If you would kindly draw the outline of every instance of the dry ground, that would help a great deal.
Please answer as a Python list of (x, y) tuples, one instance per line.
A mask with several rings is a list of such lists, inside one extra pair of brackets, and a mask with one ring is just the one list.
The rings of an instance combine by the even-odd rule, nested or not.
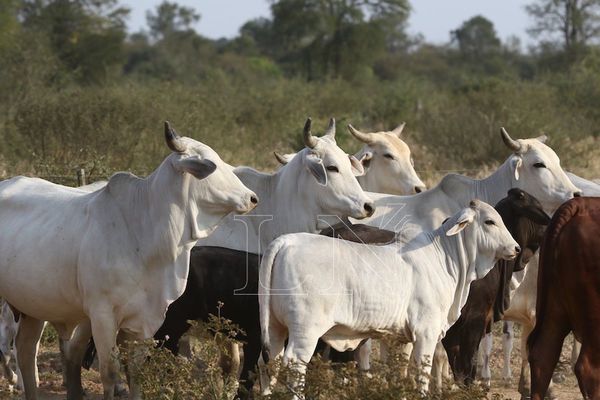
[[(518, 376), (520, 368), (520, 332), (517, 327), (515, 334), (516, 338), (511, 361), (513, 376), (512, 382), (507, 386), (501, 379), (502, 364), (501, 335), (500, 330), (501, 324), (497, 324), (494, 331), (494, 349), (491, 362), (492, 372), (492, 388), (490, 392), (490, 399), (495, 394), (500, 394), (505, 399), (521, 399), (517, 390), (518, 384)], [(62, 385), (61, 368), (58, 347), (55, 343), (41, 347), (38, 363), (40, 372), (40, 400), (57, 400), (66, 398), (66, 393)], [(564, 375), (564, 380), (556, 385), (559, 400), (578, 400), (582, 398), (577, 385), (576, 379), (570, 368), (570, 360), (572, 337), (570, 336), (566, 339), (558, 369)], [(98, 372), (94, 370), (84, 371), (83, 376), (84, 387), (88, 395), (86, 399), (95, 400), (100, 400), (102, 391)], [(21, 398), (15, 394), (11, 395), (4, 391), (0, 395), (0, 399), (16, 399)], [(3, 377), (0, 381), (0, 386), (5, 389), (7, 384)]]

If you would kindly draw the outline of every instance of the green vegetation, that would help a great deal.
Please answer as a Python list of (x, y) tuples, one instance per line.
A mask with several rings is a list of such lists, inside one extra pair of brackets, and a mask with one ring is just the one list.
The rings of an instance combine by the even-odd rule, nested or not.
[[(600, 176), (594, 151), (600, 124), (600, 50), (597, 46), (600, 0), (531, 1), (532, 33), (540, 37), (539, 45), (524, 52), (516, 38), (503, 43), (497, 36), (492, 23), (482, 16), (471, 17), (449, 34), (449, 44), (433, 46), (404, 32), (411, 8), (407, 0), (272, 0), (272, 18), (248, 21), (235, 39), (208, 40), (191, 29), (202, 12), (166, 1), (147, 13), (149, 30), (127, 35), (125, 20), (129, 11), (116, 0), (0, 0), (0, 163), (2, 175), (35, 174), (70, 184), (77, 168), (85, 168), (92, 180), (103, 178), (118, 170), (129, 170), (142, 175), (153, 169), (167, 152), (161, 138), (161, 121), (169, 119), (181, 134), (198, 138), (215, 148), (229, 163), (267, 169), (276, 167), (270, 151), (299, 149), (301, 128), (307, 115), (316, 119), (316, 132), (333, 115), (338, 121), (339, 144), (350, 152), (360, 147), (342, 127), (349, 122), (365, 130), (390, 128), (406, 120), (407, 141), (414, 147), (416, 166), (431, 184), (448, 169), (469, 172), (501, 162), (508, 154), (498, 137), (499, 126), (505, 126), (514, 137), (530, 137), (546, 132), (568, 168), (587, 177)], [(570, 10), (572, 36), (561, 34), (565, 28), (554, 23), (555, 13)]]

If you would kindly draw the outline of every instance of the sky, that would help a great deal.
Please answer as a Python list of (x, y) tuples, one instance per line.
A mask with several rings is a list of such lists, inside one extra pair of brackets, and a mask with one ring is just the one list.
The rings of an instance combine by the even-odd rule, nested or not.
[[(409, 33), (422, 33), (428, 42), (440, 44), (448, 42), (450, 37), (449, 32), (457, 28), (466, 20), (476, 15), (482, 15), (494, 23), (499, 38), (504, 41), (511, 36), (518, 36), (524, 44), (532, 42), (526, 33), (526, 28), (531, 24), (523, 6), (534, 0), (411, 0), (412, 10), (409, 22)], [(201, 14), (201, 21), (194, 27), (198, 32), (207, 37), (215, 39), (223, 37), (230, 38), (236, 36), (241, 25), (251, 19), (270, 16), (269, 2), (265, 0), (171, 0), (180, 4), (193, 7)], [(162, 0), (122, 0), (121, 3), (128, 5), (131, 9), (131, 15), (129, 21), (129, 28), (133, 33), (145, 27), (145, 19), (146, 11), (155, 8)]]

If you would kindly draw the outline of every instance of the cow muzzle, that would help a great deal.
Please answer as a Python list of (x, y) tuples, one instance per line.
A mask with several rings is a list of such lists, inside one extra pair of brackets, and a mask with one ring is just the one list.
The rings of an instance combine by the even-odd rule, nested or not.
[(254, 209), (257, 205), (259, 201), (258, 197), (255, 193), (251, 192), (250, 193), (246, 195), (243, 199), (238, 205), (236, 209), (236, 212), (241, 213), (241, 214), (249, 212)]

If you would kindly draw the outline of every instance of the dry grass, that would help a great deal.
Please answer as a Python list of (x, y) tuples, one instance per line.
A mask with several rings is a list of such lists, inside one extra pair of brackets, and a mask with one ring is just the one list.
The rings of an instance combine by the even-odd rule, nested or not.
[[(515, 334), (515, 344), (511, 362), (513, 373), (513, 381), (507, 386), (501, 379), (502, 364), (501, 337), (501, 324), (497, 324), (494, 330), (494, 349), (491, 360), (492, 374), (492, 388), (487, 397), (491, 399), (520, 399), (517, 389), (518, 385), (518, 375), (520, 367), (520, 331), (517, 327)], [(57, 345), (53, 343), (42, 346), (40, 350), (39, 363), (41, 385), (40, 386), (40, 400), (50, 400), (65, 399), (66, 393), (62, 385), (60, 358)], [(579, 391), (575, 377), (569, 366), (571, 352), (572, 338), (568, 337), (565, 343), (559, 364), (558, 369), (564, 376), (564, 380), (555, 386), (558, 398), (562, 400), (571, 400), (582, 399)], [(102, 389), (98, 372), (94, 369), (84, 372), (83, 377), (84, 386), (89, 400), (100, 400), (102, 396)], [(5, 392), (0, 394), (1, 399), (15, 399), (20, 397), (14, 395), (10, 396)], [(2, 379), (0, 385), (6, 389), (6, 382)], [(468, 397), (456, 397), (460, 398), (470, 398)], [(128, 398), (123, 396), (124, 400)]]

